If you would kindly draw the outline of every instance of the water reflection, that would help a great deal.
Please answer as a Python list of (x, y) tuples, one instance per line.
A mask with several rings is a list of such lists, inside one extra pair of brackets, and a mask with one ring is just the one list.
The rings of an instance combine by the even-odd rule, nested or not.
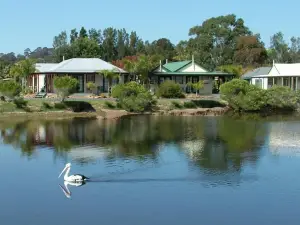
[(17, 123), (9, 122), (0, 122), (1, 136), (3, 143), (12, 145), (17, 149), (21, 150), (22, 154), (28, 157), (34, 155), (37, 150), (43, 148), (52, 149), (55, 157), (67, 158), (69, 156), (76, 162), (81, 164), (90, 163), (100, 159), (107, 160), (116, 160), (120, 159), (141, 161), (139, 162), (150, 160), (154, 162), (159, 160), (159, 155), (162, 150), (164, 145), (171, 144), (175, 144), (180, 152), (183, 152), (188, 158), (192, 164), (211, 173), (226, 171), (239, 172), (245, 162), (255, 163), (258, 160), (260, 148), (265, 139), (268, 130), (266, 126), (260, 122), (249, 122), (233, 120), (229, 118), (177, 117), (145, 116), (126, 118), (117, 121), (90, 119), (80, 119), (45, 121), (30, 120)]
[(68, 185), (69, 185), (73, 186), (78, 187), (82, 186), (86, 184), (86, 182), (82, 181), (84, 182), (74, 182), (64, 181), (64, 188), (63, 186), (59, 184), (60, 187), (64, 194), (65, 194), (66, 198), (70, 199), (72, 194), (68, 187)]

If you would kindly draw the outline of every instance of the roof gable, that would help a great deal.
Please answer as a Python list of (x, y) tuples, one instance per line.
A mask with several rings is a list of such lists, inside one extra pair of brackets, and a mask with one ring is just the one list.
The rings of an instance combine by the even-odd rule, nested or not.
[(300, 75), (300, 63), (283, 64), (275, 63), (273, 67), (277, 70), (277, 74), (280, 75)]

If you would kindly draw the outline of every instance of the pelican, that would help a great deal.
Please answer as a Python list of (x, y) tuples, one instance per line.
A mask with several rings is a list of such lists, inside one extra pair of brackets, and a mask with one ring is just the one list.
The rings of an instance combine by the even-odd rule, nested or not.
[(89, 178), (83, 175), (79, 174), (71, 175), (69, 176), (70, 169), (71, 167), (71, 163), (67, 163), (65, 167), (62, 171), (58, 177), (58, 178), (66, 171), (65, 175), (64, 176), (64, 180), (70, 182), (82, 182), (88, 180)]
[(79, 187), (85, 185), (85, 182), (84, 181), (80, 182), (75, 182), (77, 183), (72, 182), (64, 181), (64, 188), (63, 186), (59, 184), (60, 187), (67, 198), (71, 199), (71, 196), (72, 194), (68, 187), (68, 185)]

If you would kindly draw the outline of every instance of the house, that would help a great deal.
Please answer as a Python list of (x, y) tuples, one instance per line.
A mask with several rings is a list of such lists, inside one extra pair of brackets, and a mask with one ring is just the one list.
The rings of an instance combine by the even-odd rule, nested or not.
[(121, 75), (120, 76), (119, 80), (113, 82), (124, 82), (127, 77), (128, 73), (124, 70), (113, 65), (98, 58), (73, 58), (71, 59), (65, 60), (59, 63), (37, 63), (36, 66), (37, 72), (29, 76), (27, 82), (28, 86), (35, 92), (40, 92), (53, 93), (55, 92), (53, 83), (54, 77), (67, 75), (71, 76), (75, 78), (79, 81), (78, 93), (84, 93), (88, 91), (86, 85), (89, 81), (95, 83), (98, 91), (103, 92), (108, 92), (108, 80), (103, 75), (99, 74), (99, 71), (104, 70), (114, 70)]
[(252, 84), (260, 87), (264, 89), (267, 89), (273, 86), (273, 85), (284, 86), (291, 88), (293, 90), (299, 90), (300, 88), (300, 63), (284, 64), (278, 63), (274, 63), (273, 61), (273, 65), (270, 67), (261, 67), (247, 73), (242, 76), (242, 79), (247, 80)]
[(196, 83), (199, 81), (203, 80), (205, 86), (200, 90), (200, 94), (212, 94), (213, 90), (218, 92), (220, 85), (225, 82), (233, 78), (235, 75), (222, 72), (210, 72), (205, 69), (199, 65), (194, 61), (194, 56), (191, 60), (175, 62), (170, 62), (166, 61), (164, 65), (161, 64), (153, 70), (150, 74), (150, 81), (152, 90), (156, 89), (158, 85), (166, 80), (172, 80), (179, 84), (184, 92), (190, 93), (191, 92), (195, 92), (191, 87), (186, 84), (188, 83)]

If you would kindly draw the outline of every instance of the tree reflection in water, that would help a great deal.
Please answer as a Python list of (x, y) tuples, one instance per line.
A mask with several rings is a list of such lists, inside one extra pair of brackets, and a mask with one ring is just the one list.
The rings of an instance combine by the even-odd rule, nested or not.
[[(181, 117), (159, 116), (136, 116), (134, 117), (127, 117), (120, 120), (75, 119), (55, 120), (29, 120), (21, 122), (0, 122), (1, 136), (2, 142), (13, 146), (17, 149), (21, 149), (22, 154), (29, 157), (34, 154), (36, 150), (45, 147), (54, 151), (55, 157), (64, 157), (66, 153), (78, 150), (81, 151), (95, 151), (100, 148), (105, 152), (104, 156), (106, 160), (125, 159), (132, 159), (142, 161), (146, 159), (157, 160), (161, 145), (171, 143), (176, 144), (182, 152), (186, 153), (187, 157), (193, 165), (195, 165), (210, 173), (219, 173), (223, 171), (239, 171), (245, 162), (256, 163), (259, 153), (259, 147), (263, 142), (267, 133), (266, 125), (258, 121), (251, 122), (238, 121), (223, 117)], [(88, 159), (79, 157), (79, 162), (84, 163), (89, 163)], [(93, 155), (89, 156), (92, 160)]]

